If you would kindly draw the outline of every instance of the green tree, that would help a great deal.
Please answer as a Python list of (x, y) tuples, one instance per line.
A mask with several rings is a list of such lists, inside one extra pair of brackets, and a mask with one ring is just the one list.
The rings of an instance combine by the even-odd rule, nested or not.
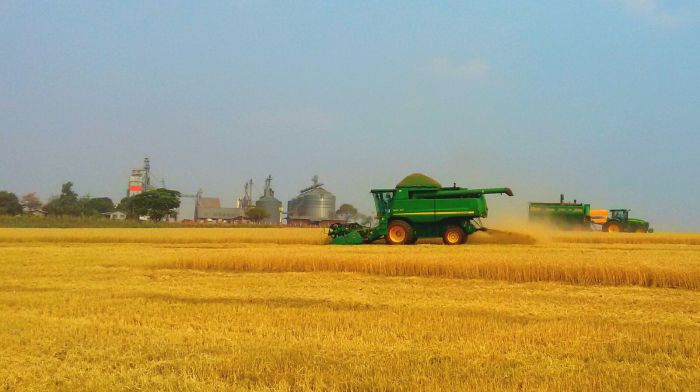
[(91, 199), (91, 197), (88, 193), (88, 195), (83, 196), (78, 199), (78, 203), (80, 214), (80, 215), (85, 216), (93, 216), (99, 214), (94, 210), (89, 207), (88, 204)]
[(68, 215), (77, 216), (81, 214), (81, 206), (77, 194), (72, 190), (73, 184), (72, 182), (67, 182), (63, 184), (60, 196), (51, 198), (44, 207), (47, 213), (58, 216)]
[(153, 190), (144, 192), (130, 198), (129, 207), (136, 216), (148, 216), (154, 221), (159, 222), (165, 217), (171, 215), (175, 215), (180, 204), (180, 192), (163, 188)]
[(358, 214), (358, 210), (353, 206), (350, 204), (342, 204), (336, 212), (336, 216), (341, 219), (347, 221), (354, 219)]
[(22, 207), (17, 197), (14, 193), (6, 191), (0, 191), (0, 215), (18, 215), (22, 213)]
[(135, 209), (133, 201), (133, 197), (128, 197), (128, 196), (123, 198), (117, 206), (117, 210), (125, 213), (128, 220), (129, 219), (139, 219)]
[(87, 196), (82, 198), (81, 199), (81, 210), (84, 215), (94, 215), (106, 213), (114, 211), (114, 203), (110, 198), (106, 197), (92, 198)]
[(43, 208), (49, 215), (61, 216), (62, 214), (61, 206), (60, 205), (59, 196), (58, 196), (52, 195), (54, 196), (50, 196)]
[(260, 207), (250, 207), (245, 213), (247, 218), (254, 222), (259, 222), (268, 217), (269, 217), (269, 215), (267, 211)]

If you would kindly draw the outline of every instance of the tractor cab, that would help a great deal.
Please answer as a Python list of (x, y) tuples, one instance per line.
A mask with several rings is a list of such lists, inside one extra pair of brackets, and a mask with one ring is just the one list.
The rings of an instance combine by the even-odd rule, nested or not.
[(623, 209), (613, 209), (611, 210), (610, 211), (610, 215), (609, 220), (613, 220), (621, 222), (627, 222), (629, 218), (629, 211), (631, 210)]

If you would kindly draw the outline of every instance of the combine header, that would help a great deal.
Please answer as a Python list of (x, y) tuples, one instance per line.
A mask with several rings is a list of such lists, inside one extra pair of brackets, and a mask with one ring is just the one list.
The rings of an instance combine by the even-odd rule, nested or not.
[(375, 189), (371, 190), (375, 203), (378, 221), (378, 225), (374, 227), (366, 227), (355, 223), (345, 224), (337, 223), (330, 226), (328, 234), (332, 244), (355, 244), (370, 243), (383, 237), (391, 245), (413, 244), (420, 238), (430, 238), (441, 237), (446, 245), (456, 245), (465, 243), (468, 235), (480, 230), (487, 230), (481, 225), (480, 218), (486, 218), (488, 210), (484, 194), (501, 194), (514, 195), (509, 188), (466, 189), (455, 186), (444, 188), (435, 179), (416, 173), (406, 177), (393, 189)]

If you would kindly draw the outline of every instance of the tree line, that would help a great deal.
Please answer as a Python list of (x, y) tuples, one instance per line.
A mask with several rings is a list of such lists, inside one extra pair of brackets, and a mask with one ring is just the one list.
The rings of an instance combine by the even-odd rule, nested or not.
[(42, 203), (35, 192), (28, 193), (19, 198), (14, 193), (7, 191), (0, 191), (0, 215), (14, 215), (30, 214), (49, 215), (59, 217), (67, 216), (80, 217), (86, 217), (103, 216), (115, 211), (123, 211), (128, 219), (138, 219), (143, 216), (157, 222), (169, 216), (174, 217), (180, 204), (180, 192), (161, 188), (152, 190), (130, 197), (124, 197), (117, 206), (110, 197), (91, 197), (90, 195), (80, 196), (74, 191), (72, 182), (67, 182), (62, 185), (60, 194), (49, 198), (46, 203)]
[[(60, 194), (49, 198), (46, 203), (42, 203), (35, 192), (28, 193), (19, 198), (14, 193), (7, 191), (0, 191), (0, 215), (11, 215), (36, 214), (60, 217), (66, 216), (79, 217), (86, 217), (105, 216), (115, 211), (122, 211), (128, 219), (138, 220), (144, 216), (153, 221), (158, 222), (169, 217), (176, 218), (177, 210), (180, 205), (180, 192), (163, 188), (153, 189), (134, 196), (122, 198), (117, 205), (108, 197), (91, 197), (90, 195), (80, 196), (74, 191), (72, 182), (67, 182), (62, 185)], [(336, 217), (346, 221), (352, 221), (368, 225), (371, 221), (371, 217), (359, 213), (355, 207), (349, 204), (343, 204), (336, 212)], [(261, 221), (270, 215), (261, 207), (251, 207), (245, 213), (246, 217), (255, 223)]]

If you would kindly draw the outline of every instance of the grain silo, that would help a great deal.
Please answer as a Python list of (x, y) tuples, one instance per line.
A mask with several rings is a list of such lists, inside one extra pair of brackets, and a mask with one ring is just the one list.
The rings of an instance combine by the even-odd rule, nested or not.
[(133, 168), (129, 180), (129, 184), (127, 190), (127, 196), (129, 197), (134, 196), (153, 189), (151, 185), (150, 178), (150, 161), (147, 156), (144, 160), (144, 165), (140, 168)]
[(310, 186), (301, 190), (299, 195), (288, 202), (288, 214), (287, 223), (291, 225), (319, 225), (324, 226), (335, 221), (335, 213), (336, 199), (334, 195), (323, 188), (323, 184), (318, 182), (318, 176), (314, 176), (312, 180), (313, 184)]
[(263, 196), (256, 202), (256, 206), (265, 210), (268, 216), (262, 220), (262, 223), (278, 225), (282, 223), (282, 202), (274, 197), (274, 192), (271, 188), (271, 182), (272, 178), (270, 174), (265, 182), (265, 187)]

